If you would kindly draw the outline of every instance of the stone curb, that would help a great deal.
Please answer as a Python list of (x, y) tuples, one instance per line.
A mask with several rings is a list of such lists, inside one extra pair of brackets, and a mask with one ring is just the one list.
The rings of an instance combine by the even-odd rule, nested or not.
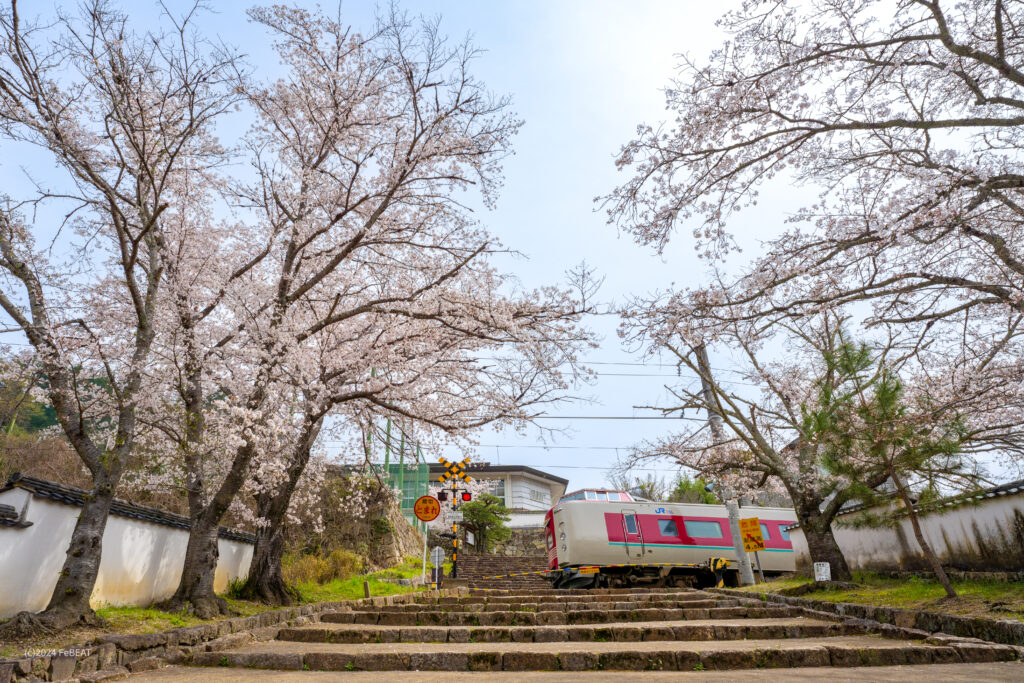
[(337, 629), (321, 627), (282, 628), (276, 640), (288, 642), (345, 644), (411, 642), (425, 643), (512, 642), (580, 642), (697, 641), (758, 639), (769, 640), (861, 635), (868, 631), (862, 625), (834, 622), (819, 624), (767, 624), (754, 622), (749, 624), (681, 624), (658, 626), (632, 625), (572, 626), (560, 627), (433, 627)]
[(802, 597), (786, 596), (768, 593), (755, 594), (731, 589), (710, 588), (705, 591), (740, 598), (752, 598), (760, 602), (773, 602), (801, 608), (836, 618), (863, 620), (875, 622), (877, 630), (884, 636), (900, 638), (922, 639), (934, 634), (947, 634), (960, 638), (971, 638), (986, 642), (1015, 646), (1024, 646), (1024, 622), (960, 616), (917, 610), (848, 603), (837, 603)]
[(799, 608), (783, 607), (766, 607), (759, 601), (756, 607), (737, 606), (721, 608), (604, 610), (591, 609), (571, 611), (555, 610), (530, 612), (491, 611), (487, 612), (467, 611), (374, 612), (356, 611), (341, 611), (323, 614), (320, 620), (326, 623), (404, 626), (528, 626), (596, 624), (601, 623), (743, 618), (771, 618), (792, 616)]
[[(348, 611), (365, 606), (384, 607), (412, 602), (423, 593), (407, 593), (398, 595), (311, 604), (265, 612), (248, 617), (238, 617), (196, 626), (149, 634), (107, 634), (83, 645), (73, 646), (44, 654), (15, 658), (0, 659), (0, 683), (20, 683), (30, 681), (107, 681), (127, 677), (129, 673), (181, 663), (194, 653), (216, 651), (255, 641), (274, 639), (282, 626), (300, 626), (319, 621), (325, 612)], [(464, 588), (428, 592), (434, 598), (460, 597), (468, 594)]]
[(829, 666), (846, 667), (1013, 661), (1018, 657), (1014, 648), (1002, 645), (961, 643), (956, 645), (909, 645), (894, 647), (869, 647), (840, 644), (811, 645), (804, 647), (751, 650), (713, 649), (700, 651), (672, 649), (656, 650), (597, 651), (582, 649), (559, 652), (540, 652), (533, 650), (462, 652), (429, 651), (404, 653), (318, 652), (305, 653), (241, 652), (195, 653), (187, 663), (194, 666), (286, 670), (336, 671), (501, 671), (664, 670), (675, 671), (813, 667)]

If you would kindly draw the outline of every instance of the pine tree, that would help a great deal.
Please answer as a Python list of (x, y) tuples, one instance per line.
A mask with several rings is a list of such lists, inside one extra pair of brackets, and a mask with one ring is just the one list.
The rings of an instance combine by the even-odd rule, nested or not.
[(472, 528), (477, 538), (476, 546), (479, 552), (483, 553), (492, 549), (495, 543), (507, 540), (511, 535), (511, 530), (504, 524), (510, 520), (509, 509), (504, 506), (501, 499), (489, 494), (481, 494), (476, 499), (461, 506), (464, 516), (464, 522), (466, 526)]

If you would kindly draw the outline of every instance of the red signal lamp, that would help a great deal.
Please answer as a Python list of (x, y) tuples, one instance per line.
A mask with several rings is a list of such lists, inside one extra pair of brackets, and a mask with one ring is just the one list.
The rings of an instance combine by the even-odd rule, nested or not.
[(469, 492), (464, 492), (460, 495), (462, 496), (462, 501), (467, 502), (471, 501), (473, 495)]

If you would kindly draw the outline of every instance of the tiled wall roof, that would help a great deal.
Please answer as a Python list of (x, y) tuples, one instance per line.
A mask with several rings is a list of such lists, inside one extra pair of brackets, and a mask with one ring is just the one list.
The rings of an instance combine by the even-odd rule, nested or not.
[[(79, 507), (83, 506), (88, 492), (82, 489), (15, 473), (9, 479), (0, 492), (16, 488), (20, 488), (31, 492), (34, 497), (41, 498), (55, 502)], [(162, 510), (115, 499), (111, 507), (110, 514), (116, 516), (139, 520), (182, 529), (190, 529), (190, 522), (187, 517)], [(220, 527), (219, 538), (254, 544), (256, 539), (254, 534), (235, 529)], [(2, 508), (14, 509), (8, 505), (0, 505), (0, 526), (4, 519)]]

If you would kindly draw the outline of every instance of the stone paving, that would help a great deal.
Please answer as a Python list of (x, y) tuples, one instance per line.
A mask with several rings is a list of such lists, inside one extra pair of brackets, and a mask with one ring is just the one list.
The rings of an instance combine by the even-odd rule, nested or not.
[[(265, 669), (282, 674), (291, 670), (299, 677), (315, 671), (442, 671), (446, 672), (645, 671), (702, 672), (726, 670), (753, 672), (784, 667), (791, 674), (800, 669), (869, 667), (881, 675), (887, 667), (908, 667), (914, 670), (975, 663), (1013, 662), (1018, 659), (1018, 648), (903, 629), (882, 638), (869, 623), (787, 606), (766, 607), (760, 600), (736, 598), (702, 591), (674, 589), (567, 591), (532, 589), (503, 591), (470, 591), (455, 598), (424, 594), (405, 605), (356, 606), (322, 614), (319, 623), (281, 628), (274, 639), (220, 651), (192, 652), (184, 661), (206, 680), (209, 674), (241, 669)], [(1018, 675), (1024, 666), (1015, 664), (1005, 671)]]

